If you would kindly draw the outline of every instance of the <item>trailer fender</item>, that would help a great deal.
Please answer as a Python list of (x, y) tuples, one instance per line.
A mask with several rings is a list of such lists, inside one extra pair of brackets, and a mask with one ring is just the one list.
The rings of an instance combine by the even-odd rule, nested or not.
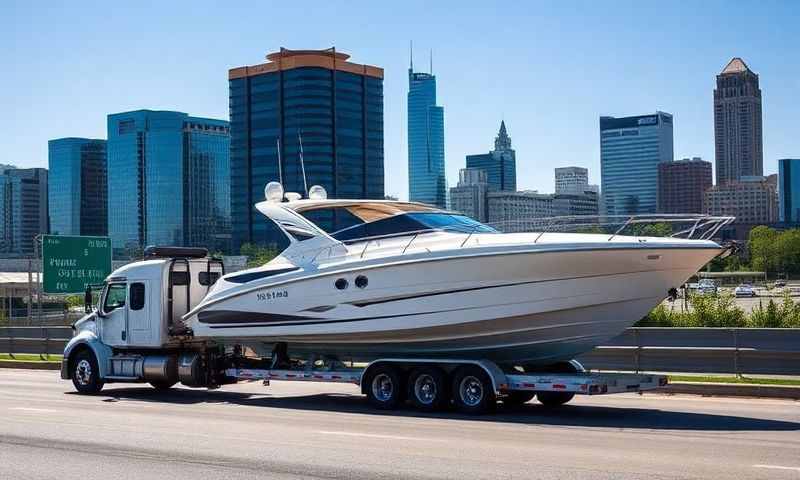
[(96, 358), (99, 371), (99, 375), (101, 379), (107, 377), (109, 366), (109, 360), (113, 353), (112, 349), (101, 341), (95, 333), (87, 329), (81, 331), (68, 342), (64, 350), (61, 368), (61, 378), (66, 380), (71, 378), (69, 368), (69, 363), (73, 354), (82, 349), (87, 348), (92, 351)]

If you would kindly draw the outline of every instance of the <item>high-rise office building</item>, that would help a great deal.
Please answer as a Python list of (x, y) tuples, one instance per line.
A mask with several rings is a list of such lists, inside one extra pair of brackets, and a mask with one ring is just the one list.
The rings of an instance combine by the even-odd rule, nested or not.
[(408, 103), (408, 160), (409, 200), (446, 208), (446, 192), (444, 138), (444, 116), (443, 107), (437, 105), (436, 94), (436, 78), (432, 73), (414, 72), (412, 63), (408, 71), (409, 80)]
[(601, 168), (602, 209), (605, 215), (625, 215), (656, 212), (658, 181), (658, 164), (673, 161), (673, 116), (663, 111), (653, 114), (620, 118), (600, 116)]
[(464, 214), (480, 222), (487, 222), (487, 194), (489, 189), (487, 181), (487, 174), (483, 169), (471, 168), (466, 168), (459, 171), (459, 181), (456, 187), (450, 188), (450, 209)]
[(714, 121), (716, 177), (718, 185), (738, 180), (743, 176), (763, 176), (762, 115), (762, 99), (758, 75), (751, 71), (741, 58), (736, 57), (731, 60), (717, 77), (714, 93)]
[(697, 157), (670, 162), (663, 162), (658, 165), (658, 205), (657, 212), (671, 214), (700, 213), (704, 211), (703, 204), (705, 191), (712, 186), (712, 164)]
[(48, 207), (48, 170), (41, 168), (28, 168), (24, 169), (8, 168), (0, 176), (0, 217), (2, 221), (0, 225), (0, 254), (13, 257), (32, 256), (35, 250), (34, 246), (35, 236), (49, 232)]
[(228, 251), (230, 243), (230, 129), (227, 121), (194, 117), (182, 112), (139, 110), (108, 115), (107, 171), (108, 183), (108, 228), (113, 247), (118, 254), (131, 254), (148, 245), (166, 245), (206, 247), (211, 251)]
[[(264, 199), (264, 186), (271, 181), (282, 181), (285, 190), (304, 194), (306, 186), (318, 184), (324, 187), (331, 198), (382, 199), (384, 194), (383, 68), (349, 62), (349, 56), (332, 48), (325, 50), (289, 50), (282, 48), (279, 52), (268, 54), (266, 63), (229, 69), (231, 136), (231, 191), (234, 252), (244, 243), (266, 244), (285, 241), (273, 225), (254, 208), (254, 204)], [(320, 213), (313, 219), (324, 228), (334, 230), (347, 225), (347, 219)]]
[(800, 159), (779, 159), (779, 220), (784, 223), (796, 224), (800, 223)]
[(500, 129), (494, 143), (495, 149), (486, 154), (466, 155), (466, 162), (467, 168), (476, 168), (483, 169), (487, 174), (487, 180), (491, 191), (516, 191), (516, 165), (515, 152), (512, 148), (511, 139), (508, 134), (504, 121), (501, 121)]
[(49, 200), (50, 232), (54, 234), (70, 235), (107, 236), (107, 200), (106, 141), (101, 139), (73, 138), (52, 139), (48, 142)]

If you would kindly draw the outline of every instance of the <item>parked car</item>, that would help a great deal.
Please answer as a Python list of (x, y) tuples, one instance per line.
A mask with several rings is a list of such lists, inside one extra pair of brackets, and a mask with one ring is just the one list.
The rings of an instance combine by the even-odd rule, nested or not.
[(786, 280), (780, 279), (779, 279), (774, 282), (774, 287), (777, 288), (781, 288), (786, 287), (787, 283)]
[(718, 288), (716, 284), (712, 280), (708, 279), (701, 279), (697, 284), (696, 291), (701, 295), (716, 295), (718, 292)]
[(734, 295), (737, 297), (757, 297), (755, 289), (752, 285), (748, 284), (739, 284), (734, 291)]

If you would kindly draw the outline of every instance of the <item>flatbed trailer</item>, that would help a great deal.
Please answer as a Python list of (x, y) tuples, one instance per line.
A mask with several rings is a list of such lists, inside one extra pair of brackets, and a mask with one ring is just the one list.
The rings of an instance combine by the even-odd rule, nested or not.
[[(224, 372), (227, 377), (243, 381), (262, 381), (266, 387), (274, 381), (326, 382), (358, 385), (374, 406), (383, 409), (397, 408), (407, 400), (421, 410), (438, 410), (452, 404), (457, 410), (467, 413), (485, 413), (492, 410), (498, 400), (508, 404), (524, 403), (538, 396), (540, 402), (549, 406), (557, 406), (568, 402), (576, 395), (597, 395), (655, 390), (667, 384), (667, 376), (650, 374), (586, 372), (577, 361), (561, 364), (558, 372), (507, 373), (491, 361), (484, 360), (387, 358), (375, 360), (363, 367), (324, 369), (275, 369), (229, 368)], [(438, 379), (430, 372), (440, 372), (443, 378)]]

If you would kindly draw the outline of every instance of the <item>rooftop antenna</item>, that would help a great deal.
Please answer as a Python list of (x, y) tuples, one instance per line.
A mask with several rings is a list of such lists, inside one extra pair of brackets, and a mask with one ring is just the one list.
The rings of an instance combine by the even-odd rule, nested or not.
[(413, 72), (413, 40), (411, 40), (409, 41), (410, 49), (410, 65), (409, 69)]
[(279, 182), (283, 185), (282, 167), (281, 154), (281, 150), (280, 137), (276, 137), (277, 151), (277, 156), (278, 160), (277, 167), (278, 165)]
[(308, 189), (305, 169), (304, 166), (304, 162), (301, 131), (298, 128), (298, 130), (299, 157), (303, 179), (305, 195), (307, 199), (308, 196)]

